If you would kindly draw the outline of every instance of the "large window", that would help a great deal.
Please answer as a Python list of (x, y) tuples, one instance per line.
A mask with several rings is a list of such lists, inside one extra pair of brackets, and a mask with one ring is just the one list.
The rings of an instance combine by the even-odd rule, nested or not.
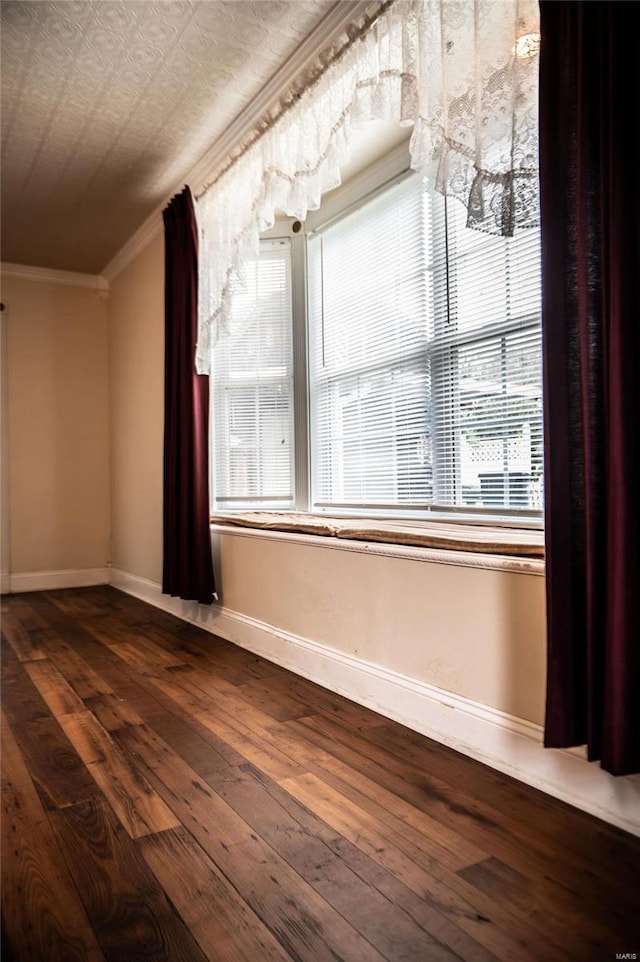
[[(305, 248), (292, 264), (289, 243), (267, 241), (236, 298), (231, 332), (214, 350), (213, 391), (214, 508), (284, 507), (330, 514), (427, 517), (458, 514), (519, 519), (540, 517), (542, 504), (542, 423), (539, 232), (535, 228), (508, 239), (466, 228), (463, 206), (427, 191), (419, 176), (411, 173), (336, 213), (335, 202), (324, 224), (321, 210), (292, 241)], [(292, 278), (305, 295), (292, 307)]]

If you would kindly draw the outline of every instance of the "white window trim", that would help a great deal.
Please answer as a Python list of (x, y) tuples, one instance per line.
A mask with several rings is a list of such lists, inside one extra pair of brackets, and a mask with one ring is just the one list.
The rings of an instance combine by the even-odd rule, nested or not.
[(477, 551), (466, 551), (441, 547), (420, 547), (384, 542), (353, 540), (295, 531), (268, 530), (215, 521), (215, 515), (211, 523), (211, 529), (216, 538), (220, 535), (255, 539), (270, 542), (307, 545), (330, 550), (337, 550), (380, 557), (396, 558), (427, 563), (434, 563), (530, 575), (545, 576), (545, 560), (541, 558), (483, 552), (480, 547)]
[[(462, 524), (483, 529), (514, 528), (524, 535), (528, 529), (532, 532), (531, 544), (537, 544), (539, 532), (544, 529), (544, 513), (532, 510), (519, 512), (517, 517), (501, 516), (497, 508), (495, 515), (482, 508), (461, 507), (426, 511), (417, 519), (415, 512), (398, 509), (392, 513), (369, 511), (365, 514), (332, 508), (325, 511), (311, 511), (309, 503), (310, 481), (310, 451), (307, 341), (306, 238), (359, 206), (365, 201), (415, 173), (410, 166), (409, 142), (405, 141), (343, 185), (324, 197), (321, 208), (309, 213), (304, 224), (291, 217), (279, 217), (272, 228), (260, 235), (267, 239), (286, 238), (291, 239), (292, 273), (294, 379), (294, 433), (296, 510), (283, 512), (273, 509), (268, 512), (276, 519), (279, 515), (297, 513), (302, 517), (311, 514), (316, 518), (351, 519), (361, 521), (364, 528), (369, 522), (380, 521), (429, 525), (430, 519), (435, 523)], [(242, 510), (227, 512), (211, 510), (211, 524), (215, 529), (228, 533), (290, 541), (295, 540), (346, 550), (403, 557), (414, 557), (418, 560), (439, 560), (445, 563), (510, 570), (544, 573), (544, 560), (536, 558), (483, 553), (480, 536), (477, 552), (464, 552), (455, 549), (412, 547), (400, 544), (358, 541), (354, 542), (294, 531), (276, 531), (218, 523), (215, 519), (231, 513), (241, 518)]]

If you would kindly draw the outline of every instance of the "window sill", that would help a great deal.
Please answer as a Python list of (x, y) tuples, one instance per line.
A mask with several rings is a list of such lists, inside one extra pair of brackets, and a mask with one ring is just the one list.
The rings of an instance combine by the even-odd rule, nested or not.
[(216, 514), (210, 521), (217, 530), (249, 536), (317, 544), (322, 538), (322, 546), (374, 554), (456, 565), (544, 574), (544, 534), (541, 530), (430, 522), (380, 521), (330, 518), (291, 512), (256, 512), (231, 514)]

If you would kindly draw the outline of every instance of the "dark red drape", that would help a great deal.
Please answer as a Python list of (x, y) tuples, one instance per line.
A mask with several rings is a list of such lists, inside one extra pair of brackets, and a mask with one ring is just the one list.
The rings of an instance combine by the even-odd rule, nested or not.
[(198, 235), (191, 191), (187, 187), (173, 198), (163, 213), (165, 236), (165, 396), (163, 546), (163, 593), (209, 605), (215, 596), (211, 552), (208, 471), (209, 389), (208, 376), (196, 375), (194, 363), (197, 328), (198, 256)]
[(640, 47), (636, 3), (590, 0), (541, 0), (540, 154), (545, 402), (545, 486), (548, 662), (545, 743), (549, 748), (587, 744), (589, 758), (616, 776), (640, 771), (640, 209), (638, 200), (640, 173)]

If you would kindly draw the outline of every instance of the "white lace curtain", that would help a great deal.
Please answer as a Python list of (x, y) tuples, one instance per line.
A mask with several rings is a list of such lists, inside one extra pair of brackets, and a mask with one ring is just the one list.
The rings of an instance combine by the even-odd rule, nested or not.
[(242, 274), (242, 263), (257, 253), (260, 232), (272, 226), (277, 211), (304, 220), (308, 211), (318, 209), (323, 193), (340, 184), (340, 167), (346, 158), (352, 136), (359, 126), (373, 119), (397, 119), (400, 124), (414, 126), (410, 143), (411, 164), (439, 192), (457, 198), (467, 206), (469, 225), (510, 237), (516, 229), (538, 224), (538, 73), (539, 13), (537, 0), (397, 0), (318, 77), (199, 198), (196, 209), (200, 228), (200, 318), (195, 367), (200, 374), (209, 372), (211, 346), (228, 321), (233, 281)]

